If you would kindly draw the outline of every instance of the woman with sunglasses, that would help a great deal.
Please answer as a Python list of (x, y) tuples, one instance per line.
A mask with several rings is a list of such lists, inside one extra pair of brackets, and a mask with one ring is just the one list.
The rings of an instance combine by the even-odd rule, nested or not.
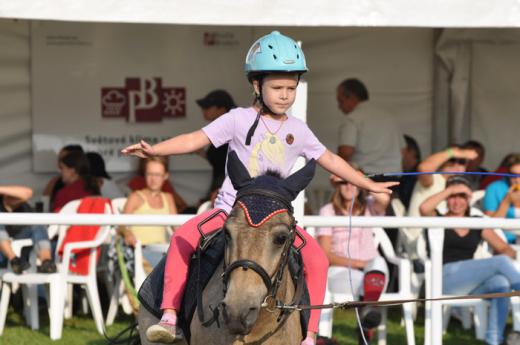
[[(334, 292), (341, 293), (351, 293), (355, 296), (362, 296), (362, 300), (377, 301), (386, 286), (388, 273), (388, 268), (385, 261), (378, 253), (373, 237), (372, 228), (354, 228), (350, 229), (346, 227), (326, 227), (317, 228), (316, 233), (318, 242), (324, 251), (329, 261), (330, 266), (328, 274), (329, 289)], [(332, 174), (330, 179), (334, 189), (331, 201), (320, 209), (320, 216), (348, 216), (352, 210), (352, 216), (363, 216), (384, 215), (390, 199), (389, 194), (380, 194), (370, 193)], [(362, 320), (363, 330), (368, 341), (372, 334), (371, 330), (381, 322), (381, 316), (377, 311), (364, 308), (362, 312)]]
[[(473, 230), (465, 228), (457, 228), (455, 229), (445, 229), (443, 248), (443, 293), (455, 295), (495, 293), (508, 292), (512, 290), (520, 290), (520, 274), (513, 264), (513, 260), (516, 256), (515, 251), (491, 229)], [(470, 216), (470, 202), (472, 194), (469, 181), (464, 176), (453, 176), (448, 179), (444, 190), (426, 199), (420, 206), (422, 216), (464, 217)], [(488, 321), (486, 335), (486, 343), (492, 345), (502, 344), (504, 331), (507, 319), (509, 307), (509, 298), (493, 298), (488, 313)], [(486, 241), (497, 255), (483, 259), (472, 259), (478, 246), (482, 241)], [(444, 201), (447, 205), (447, 212), (442, 216), (436, 207)]]

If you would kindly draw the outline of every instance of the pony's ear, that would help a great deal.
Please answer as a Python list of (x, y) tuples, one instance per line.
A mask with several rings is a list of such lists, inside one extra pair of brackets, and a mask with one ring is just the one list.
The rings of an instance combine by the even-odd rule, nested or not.
[(316, 162), (314, 159), (310, 159), (304, 167), (294, 173), (285, 179), (282, 184), (284, 189), (290, 193), (293, 201), (301, 191), (306, 188), (311, 181), (314, 176), (315, 172)]
[(246, 167), (243, 165), (235, 151), (231, 151), (228, 153), (227, 164), (227, 171), (233, 186), (237, 191), (249, 184), (252, 180)]

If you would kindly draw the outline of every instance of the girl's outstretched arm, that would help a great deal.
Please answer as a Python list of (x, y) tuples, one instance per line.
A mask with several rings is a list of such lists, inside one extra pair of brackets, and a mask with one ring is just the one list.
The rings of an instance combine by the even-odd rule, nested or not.
[(386, 193), (390, 194), (393, 192), (388, 188), (398, 185), (400, 182), (375, 182), (365, 176), (351, 167), (345, 160), (328, 150), (326, 150), (324, 154), (317, 160), (318, 164), (331, 173), (336, 175), (347, 181), (348, 181), (357, 186), (375, 193)]
[(141, 158), (145, 158), (153, 156), (163, 156), (190, 153), (198, 150), (210, 144), (210, 140), (202, 130), (198, 130), (193, 132), (179, 135), (152, 146), (142, 140), (138, 143), (124, 148), (121, 152), (127, 155), (133, 155)]

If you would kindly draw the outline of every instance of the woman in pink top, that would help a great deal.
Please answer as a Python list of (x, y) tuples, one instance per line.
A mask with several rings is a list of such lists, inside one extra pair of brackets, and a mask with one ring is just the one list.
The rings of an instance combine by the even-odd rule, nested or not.
[[(287, 177), (297, 158), (315, 159), (325, 169), (363, 188), (379, 193), (392, 193), (388, 188), (397, 183), (377, 183), (360, 175), (342, 159), (325, 148), (303, 121), (286, 114), (295, 101), (296, 90), (300, 77), (307, 69), (303, 52), (294, 40), (276, 31), (257, 40), (250, 49), (246, 58), (245, 70), (255, 93), (254, 103), (251, 107), (234, 109), (215, 120), (202, 129), (191, 133), (180, 135), (152, 146), (143, 141), (125, 148), (122, 152), (142, 157), (190, 153), (212, 144), (217, 148), (228, 142), (230, 152), (234, 150), (252, 177), (271, 169), (280, 172), (282, 177)], [(234, 204), (236, 192), (227, 175), (215, 202), (215, 209), (197, 216), (179, 228), (172, 238), (166, 264), (164, 280), (164, 291), (162, 303), (163, 316), (159, 324), (151, 326), (147, 331), (147, 337), (151, 342), (174, 343), (182, 337), (176, 326), (176, 312), (180, 307), (187, 278), (189, 260), (201, 238), (196, 225), (219, 209), (229, 212)], [(306, 238), (307, 244), (302, 250), (306, 280), (312, 304), (321, 304), (324, 297), (328, 264), (325, 256), (314, 239), (303, 230), (299, 229)], [(320, 310), (312, 310), (309, 323), (307, 337), (302, 344), (309, 345), (314, 344), (319, 320)], [(209, 231), (222, 226), (227, 217), (220, 215), (205, 225)]]
[[(379, 255), (374, 242), (372, 228), (353, 228), (349, 231), (348, 227), (322, 227), (317, 229), (316, 234), (319, 243), (328, 258), (330, 266), (328, 273), (329, 290), (334, 293), (350, 293), (356, 296), (362, 296), (362, 300), (374, 301), (378, 300), (386, 285), (388, 273), (388, 268), (384, 259)], [(389, 199), (388, 194), (374, 194), (358, 188), (352, 184), (332, 174), (331, 181), (335, 189), (330, 202), (320, 209), (320, 216), (348, 216), (352, 207), (352, 216), (359, 216), (384, 215)], [(362, 312), (362, 323), (366, 339), (371, 338), (371, 329), (379, 324), (381, 317), (376, 311), (365, 308)]]

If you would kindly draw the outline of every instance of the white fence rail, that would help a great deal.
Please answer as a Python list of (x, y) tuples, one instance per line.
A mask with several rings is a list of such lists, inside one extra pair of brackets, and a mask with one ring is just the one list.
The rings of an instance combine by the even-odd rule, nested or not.
[[(76, 225), (157, 225), (172, 226), (181, 225), (195, 215), (169, 215), (165, 216), (149, 215), (121, 215), (99, 214), (67, 214), (45, 213), (0, 213), (0, 224), (9, 225), (33, 225), (37, 224)], [(393, 228), (406, 227), (429, 228), (451, 228), (458, 227), (474, 229), (490, 228), (513, 229), (520, 229), (520, 219), (487, 218), (467, 217), (458, 218), (450, 217), (352, 217), (352, 227), (380, 227)], [(298, 224), (303, 227), (310, 226), (339, 226), (344, 227), (349, 221), (349, 217), (331, 216), (326, 217), (320, 216), (305, 216), (298, 220)]]
[[(148, 215), (121, 215), (99, 214), (65, 214), (43, 213), (0, 213), (0, 224), (7, 225), (45, 225), (49, 224), (64, 225), (155, 225), (173, 226), (181, 225), (195, 215), (170, 215), (166, 216)], [(463, 228), (478, 229), (487, 228), (520, 229), (520, 219), (483, 218), (467, 217), (462, 218), (442, 217), (352, 217), (351, 224), (355, 227), (375, 227), (398, 228), (403, 227), (426, 228)], [(305, 227), (334, 226), (345, 227), (349, 222), (349, 218), (336, 216), (325, 217), (319, 216), (305, 216), (300, 219), (298, 224)], [(431, 326), (430, 338), (425, 342), (433, 345), (442, 344), (442, 308), (432, 307), (430, 328)], [(442, 295), (441, 287), (431, 283), (438, 279), (438, 274), (442, 274), (442, 270), (434, 269), (431, 276), (431, 282), (425, 282), (432, 285), (432, 298), (438, 297)], [(439, 258), (431, 257), (432, 262), (439, 262)]]

